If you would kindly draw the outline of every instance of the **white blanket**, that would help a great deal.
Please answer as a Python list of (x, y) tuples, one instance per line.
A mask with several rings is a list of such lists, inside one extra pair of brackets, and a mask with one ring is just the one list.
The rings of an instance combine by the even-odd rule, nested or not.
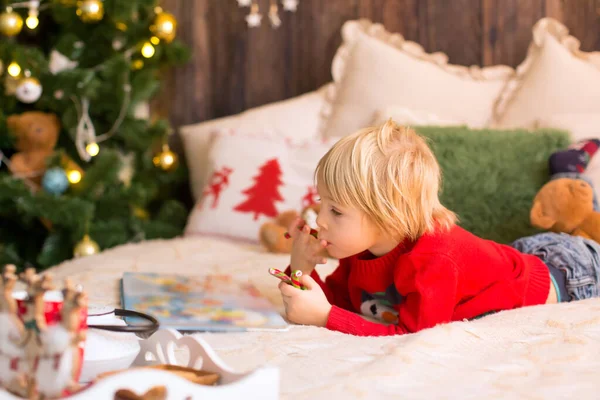
[[(247, 371), (265, 365), (275, 365), (281, 369), (281, 399), (391, 398), (416, 399), (461, 398), (600, 399), (600, 300), (594, 299), (579, 302), (531, 307), (495, 314), (473, 322), (458, 322), (439, 326), (416, 334), (391, 337), (355, 337), (314, 327), (294, 326), (287, 332), (262, 332), (223, 334), (202, 334), (227, 364), (239, 371)], [(239, 244), (208, 238), (189, 238), (166, 241), (152, 241), (118, 247), (98, 255), (68, 262), (52, 269), (56, 280), (71, 276), (76, 283), (83, 284), (90, 297), (90, 304), (107, 304), (119, 306), (119, 280), (124, 271), (173, 272), (185, 274), (232, 273), (243, 279), (248, 278), (282, 311), (283, 307), (277, 286), (279, 281), (267, 274), (268, 267), (284, 268), (289, 260), (288, 256), (268, 254), (257, 246)], [(337, 264), (333, 261), (319, 269), (321, 276), (329, 274)]]

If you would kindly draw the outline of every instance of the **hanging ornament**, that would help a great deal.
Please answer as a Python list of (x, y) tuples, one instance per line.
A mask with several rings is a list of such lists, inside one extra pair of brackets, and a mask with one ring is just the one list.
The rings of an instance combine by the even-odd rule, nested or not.
[(135, 171), (134, 162), (135, 164), (135, 153), (131, 152), (127, 154), (120, 152), (118, 152), (118, 156), (120, 160), (121, 167), (117, 175), (119, 180), (123, 183), (125, 187), (130, 187)]
[(299, 2), (299, 0), (282, 0), (282, 2), (284, 10), (289, 11), (295, 12), (297, 9)]
[(39, 22), (38, 15), (39, 17), (39, 9), (40, 1), (38, 0), (30, 0), (29, 3), (29, 9), (28, 16), (25, 22), (26, 26), (30, 29), (33, 30), (38, 26)]
[(25, 77), (19, 80), (16, 90), (15, 94), (18, 100), (24, 103), (30, 104), (36, 102), (41, 96), (43, 90), (40, 81), (36, 78), (31, 76), (30, 71), (25, 71)]
[(177, 25), (177, 21), (173, 15), (169, 13), (165, 12), (159, 6), (155, 10), (156, 14), (157, 14), (153, 23), (150, 28), (151, 31), (156, 37), (169, 43), (175, 38), (176, 34)]
[(69, 181), (67, 175), (63, 169), (58, 167), (53, 168), (49, 169), (44, 173), (42, 180), (42, 186), (46, 192), (57, 196), (62, 194), (68, 189), (69, 185)]
[(0, 14), (0, 32), (4, 35), (9, 37), (18, 35), (21, 31), (23, 26), (23, 18), (17, 13), (13, 11), (11, 7), (7, 7), (5, 12)]
[(104, 9), (103, 4), (101, 0), (81, 0), (78, 4), (77, 14), (83, 22), (88, 23), (92, 23), (97, 22), (103, 19), (104, 15)]
[(239, 7), (248, 7), (252, 4), (252, 0), (237, 0)]
[(150, 216), (148, 211), (145, 209), (141, 207), (137, 206), (132, 206), (132, 209), (133, 215), (139, 219), (144, 220), (148, 220)]
[(125, 22), (121, 21), (117, 21), (115, 24), (115, 27), (119, 30), (123, 32), (126, 32), (128, 28), (127, 24)]
[(125, 40), (121, 37), (118, 37), (113, 40), (112, 45), (113, 50), (118, 51), (122, 49), (124, 45)]
[(144, 67), (144, 63), (143, 60), (137, 59), (131, 63), (131, 68), (134, 70), (139, 70), (143, 68)]
[(78, 66), (78, 61), (71, 60), (67, 57), (56, 50), (52, 50), (50, 54), (49, 67), (50, 72), (55, 75), (63, 71), (70, 71)]
[(280, 17), (279, 16), (278, 8), (277, 4), (274, 0), (270, 6), (269, 15), (269, 19), (272, 27), (274, 28), (278, 28), (281, 24), (282, 22)]
[(100, 248), (98, 244), (90, 238), (90, 237), (87, 233), (81, 241), (77, 243), (74, 249), (74, 254), (75, 258), (88, 256), (97, 254), (100, 252)]
[(173, 170), (177, 163), (177, 155), (173, 152), (169, 148), (168, 144), (164, 144), (161, 152), (153, 158), (153, 162), (156, 167), (160, 167), (162, 170), (167, 171)]
[(89, 101), (87, 98), (83, 98), (81, 103), (82, 109), (82, 114), (76, 129), (76, 137), (75, 141), (77, 150), (80, 157), (83, 161), (89, 162), (93, 156), (97, 155), (99, 151), (99, 148), (96, 142), (96, 135), (94, 126), (89, 115)]
[(253, 3), (251, 7), (250, 15), (249, 13), (245, 18), (247, 23), (249, 27), (257, 27), (261, 25), (262, 16), (259, 12), (259, 6), (257, 3)]

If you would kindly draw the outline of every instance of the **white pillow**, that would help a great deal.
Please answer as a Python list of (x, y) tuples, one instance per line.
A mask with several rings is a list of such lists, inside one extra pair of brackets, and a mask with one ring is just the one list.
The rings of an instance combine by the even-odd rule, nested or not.
[(391, 118), (397, 124), (405, 126), (456, 126), (467, 125), (466, 121), (460, 121), (450, 118), (442, 117), (432, 112), (421, 110), (415, 110), (400, 106), (390, 106), (377, 110), (371, 125), (377, 126), (382, 124)]
[(533, 40), (530, 45), (526, 59), (518, 66), (516, 76), (511, 80), (502, 94), (495, 108), (495, 117), (494, 126), (501, 128), (533, 128), (537, 120), (544, 120), (557, 113), (600, 113), (600, 52), (588, 53), (579, 50), (580, 42), (568, 33), (568, 29), (556, 20), (545, 18), (536, 23), (533, 29)]
[(200, 234), (225, 237), (257, 242), (259, 229), (263, 223), (274, 218), (281, 212), (292, 209), (299, 211), (304, 207), (316, 202), (313, 174), (319, 160), (333, 144), (318, 140), (311, 140), (301, 145), (293, 144), (290, 140), (254, 137), (229, 132), (218, 134), (215, 138), (208, 157), (209, 178), (201, 196), (191, 213), (188, 220), (185, 235)]
[(199, 198), (205, 184), (204, 179), (207, 172), (207, 159), (210, 143), (211, 133), (229, 129), (249, 133), (269, 134), (273, 137), (289, 137), (295, 140), (305, 140), (317, 137), (320, 119), (319, 115), (324, 99), (326, 85), (318, 90), (297, 97), (251, 109), (239, 114), (191, 125), (181, 127), (180, 132), (190, 176), (190, 187), (195, 201)]
[(442, 53), (427, 54), (418, 43), (407, 41), (400, 35), (387, 32), (381, 24), (374, 24), (367, 20), (345, 22), (342, 31), (343, 42), (336, 53), (332, 65), (333, 86), (328, 90), (323, 111), (323, 133), (325, 137), (339, 137), (346, 136), (372, 123), (376, 110), (392, 104), (415, 110), (427, 110), (454, 120), (465, 121), (472, 127), (483, 127), (491, 121), (494, 103), (508, 80), (515, 73), (512, 68), (505, 66), (496, 66), (481, 68), (474, 66), (469, 67), (448, 64), (448, 57)]

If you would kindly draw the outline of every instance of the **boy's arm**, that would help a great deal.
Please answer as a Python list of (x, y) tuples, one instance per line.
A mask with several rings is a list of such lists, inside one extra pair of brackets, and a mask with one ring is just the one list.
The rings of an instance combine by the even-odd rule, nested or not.
[[(348, 283), (349, 267), (347, 262), (343, 259), (339, 261), (339, 265), (332, 274), (327, 277), (323, 283), (315, 268), (310, 275), (315, 282), (317, 282), (325, 294), (329, 302), (332, 306), (336, 306), (344, 310), (354, 311), (354, 308), (349, 297)], [(289, 265), (285, 272), (288, 276), (292, 273)]]
[(426, 260), (414, 260), (413, 265), (405, 265), (395, 274), (395, 285), (399, 292), (404, 294), (402, 302), (398, 308), (399, 312), (397, 324), (387, 325), (369, 321), (357, 314), (332, 306), (326, 327), (329, 329), (359, 336), (382, 336), (412, 333), (443, 323), (451, 322), (456, 302), (457, 288), (457, 270), (453, 261), (444, 256), (437, 255)]

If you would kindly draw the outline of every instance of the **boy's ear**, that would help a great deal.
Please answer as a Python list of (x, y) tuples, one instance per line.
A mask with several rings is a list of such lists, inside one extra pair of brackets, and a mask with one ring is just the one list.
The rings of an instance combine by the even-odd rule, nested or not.
[(557, 222), (555, 218), (544, 213), (543, 204), (539, 201), (535, 201), (532, 208), (530, 212), (530, 221), (532, 225), (544, 229), (550, 229)]

